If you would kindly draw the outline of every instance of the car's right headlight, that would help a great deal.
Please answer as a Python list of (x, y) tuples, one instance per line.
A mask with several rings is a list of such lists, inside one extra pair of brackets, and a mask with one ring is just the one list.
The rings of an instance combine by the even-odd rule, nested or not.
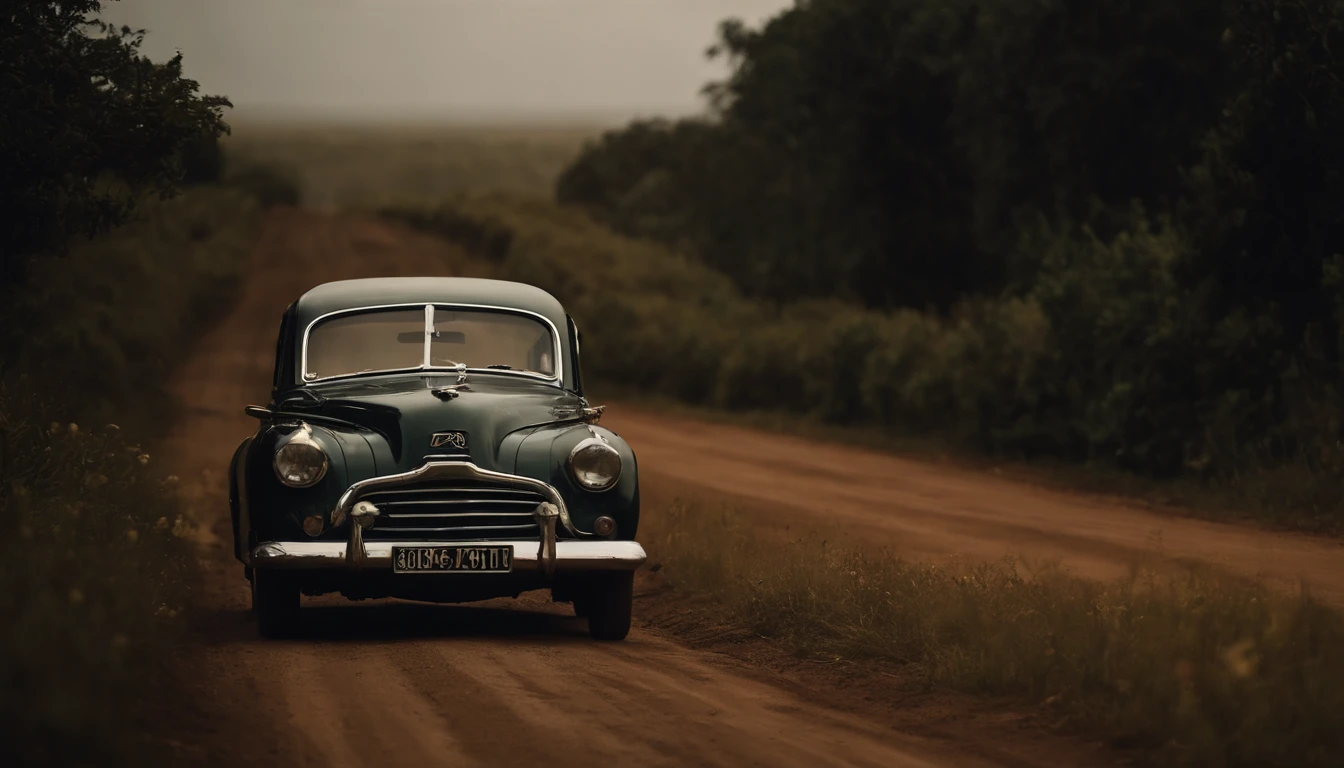
[(321, 480), (328, 468), (328, 456), (316, 441), (312, 439), (306, 431), (296, 433), (277, 449), (273, 463), (277, 477), (286, 485), (297, 488), (310, 487)]
[(571, 452), (568, 462), (571, 474), (577, 483), (586, 490), (597, 492), (607, 490), (614, 486), (620, 477), (622, 462), (619, 453), (604, 441), (596, 437), (590, 437), (577, 444)]

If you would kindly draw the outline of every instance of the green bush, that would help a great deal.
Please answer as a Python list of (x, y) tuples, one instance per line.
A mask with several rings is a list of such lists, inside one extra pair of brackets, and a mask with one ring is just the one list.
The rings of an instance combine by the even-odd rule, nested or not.
[(808, 410), (804, 384), (805, 373), (797, 341), (806, 329), (778, 318), (772, 318), (753, 331), (751, 343), (734, 343), (725, 351), (715, 385), (713, 404), (727, 409), (751, 411), (784, 408), (797, 412)]
[(882, 315), (839, 302), (805, 302), (788, 307), (783, 313), (794, 331), (790, 340), (795, 352), (802, 393), (811, 415), (840, 423), (852, 422), (864, 417), (861, 389), (862, 375), (887, 319)]
[(126, 716), (140, 691), (154, 687), (196, 579), (193, 546), (183, 539), (191, 530), (174, 497), (176, 478), (156, 472), (156, 458), (127, 440), (118, 426), (55, 421), (46, 427), (34, 422), (32, 414), (77, 411), (79, 406), (33, 401), (20, 379), (15, 390), (0, 393), (0, 448), (6, 457), (0, 472), (2, 504), (9, 533), (0, 547), (6, 589), (0, 591), (0, 681), (0, 712), (11, 735), (0, 748), (7, 765), (50, 765), (134, 763), (137, 745)]
[(193, 523), (175, 496), (176, 478), (160, 474), (153, 444), (175, 417), (174, 404), (163, 389), (171, 370), (200, 345), (204, 327), (233, 303), (257, 228), (256, 203), (237, 191), (198, 187), (175, 199), (142, 203), (130, 224), (72, 247), (64, 257), (38, 262), (4, 304), (7, 353), (0, 383), (0, 517), (8, 533), (0, 542), (0, 566), (6, 586), (0, 594), (0, 715), (10, 727), (0, 747), (0, 763), (16, 765), (146, 765), (140, 697), (160, 686), (195, 581), (195, 547), (188, 539)]
[(158, 409), (157, 398), (145, 396), (161, 386), (183, 355), (198, 339), (202, 321), (180, 323), (177, 318), (215, 318), (235, 300), (240, 272), (257, 230), (257, 205), (251, 197), (235, 190), (199, 186), (172, 200), (142, 202), (140, 212), (129, 224), (96, 239), (74, 243), (66, 255), (34, 264), (27, 286), (13, 295), (4, 313), (7, 348), (13, 351), (3, 362), (8, 374), (26, 373), (41, 381), (41, 386), (81, 402), (79, 414), (55, 414), (56, 418), (79, 416), (105, 421), (126, 422), (128, 406), (140, 413)]

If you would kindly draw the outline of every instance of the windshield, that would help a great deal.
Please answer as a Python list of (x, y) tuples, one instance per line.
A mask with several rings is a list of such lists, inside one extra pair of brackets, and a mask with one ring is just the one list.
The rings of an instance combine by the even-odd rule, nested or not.
[(427, 368), (453, 368), (463, 364), (468, 368), (510, 370), (555, 377), (555, 339), (547, 326), (533, 317), (499, 311), (428, 306), (355, 312), (321, 321), (309, 331), (304, 353), (303, 378), (307, 381), (364, 373)]

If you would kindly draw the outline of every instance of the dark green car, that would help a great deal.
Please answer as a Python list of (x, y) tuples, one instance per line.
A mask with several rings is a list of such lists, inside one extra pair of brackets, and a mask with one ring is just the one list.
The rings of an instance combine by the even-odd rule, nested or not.
[(340, 593), (351, 599), (392, 597), (440, 602), (475, 601), (549, 588), (556, 602), (570, 602), (598, 640), (621, 640), (630, 627), (633, 573), (647, 557), (635, 539), (640, 515), (635, 453), (617, 434), (596, 425), (602, 409), (590, 407), (583, 393), (577, 328), (555, 297), (527, 284), (467, 278), (379, 278), (328, 283), (310, 290), (285, 310), (279, 333), (271, 404), (245, 408), (262, 424), (235, 452), (229, 474), (235, 556), (245, 565), (262, 636), (278, 636), (296, 628), (302, 594)]

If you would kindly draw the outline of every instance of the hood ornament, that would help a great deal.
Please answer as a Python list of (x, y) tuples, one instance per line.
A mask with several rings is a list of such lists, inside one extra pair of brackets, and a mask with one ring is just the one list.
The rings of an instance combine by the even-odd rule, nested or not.
[(463, 363), (457, 363), (454, 369), (458, 376), (456, 382), (449, 386), (431, 389), (431, 393), (443, 400), (447, 401), (459, 396), (462, 391), (469, 391), (470, 387), (467, 381), (466, 365)]

